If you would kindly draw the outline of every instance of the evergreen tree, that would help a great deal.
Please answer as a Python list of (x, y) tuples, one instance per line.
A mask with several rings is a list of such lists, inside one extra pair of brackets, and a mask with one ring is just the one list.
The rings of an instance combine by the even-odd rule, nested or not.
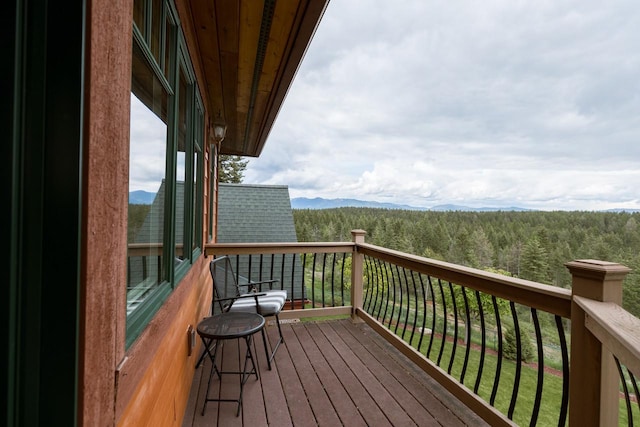
[(548, 283), (549, 271), (548, 256), (546, 251), (539, 241), (537, 237), (533, 236), (526, 244), (522, 252), (521, 265), (521, 278), (542, 283)]
[(248, 160), (242, 160), (242, 157), (230, 155), (220, 155), (219, 158), (218, 170), (219, 178), (219, 182), (224, 183), (241, 183), (244, 177), (244, 172), (248, 164)]
[[(505, 329), (503, 337), (504, 341), (503, 352), (505, 358), (512, 360), (517, 360), (517, 341), (514, 325), (508, 325)], [(528, 327), (526, 327), (521, 322), (520, 329), (521, 359), (526, 362), (531, 361), (534, 357), (534, 349), (530, 339), (531, 335)]]
[(486, 234), (482, 228), (478, 228), (471, 234), (471, 247), (472, 259), (474, 262), (473, 266), (477, 268), (485, 268), (493, 266), (493, 247)]

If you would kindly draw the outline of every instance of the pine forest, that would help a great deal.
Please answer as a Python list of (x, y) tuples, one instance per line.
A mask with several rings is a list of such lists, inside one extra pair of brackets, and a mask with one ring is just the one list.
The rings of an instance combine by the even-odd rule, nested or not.
[(318, 210), (293, 210), (298, 240), (302, 242), (327, 241), (350, 241), (353, 228), (367, 231), (366, 242), (380, 246), (430, 258), (487, 270), (508, 272), (512, 276), (565, 288), (571, 287), (571, 277), (564, 263), (577, 259), (596, 259), (620, 263), (633, 269), (624, 282), (623, 307), (640, 318), (640, 213), (612, 212), (556, 211), (552, 212), (534, 211), (517, 212), (513, 211), (481, 212), (449, 211), (444, 212), (376, 209), (372, 208), (338, 208)]

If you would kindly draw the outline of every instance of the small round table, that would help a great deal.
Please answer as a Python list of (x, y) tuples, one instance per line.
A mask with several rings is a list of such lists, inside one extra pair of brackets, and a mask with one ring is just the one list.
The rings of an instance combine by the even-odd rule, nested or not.
[[(237, 417), (241, 411), (243, 387), (249, 376), (255, 374), (257, 381), (258, 375), (256, 363), (251, 347), (253, 334), (262, 330), (265, 324), (265, 319), (260, 315), (256, 313), (232, 312), (226, 312), (206, 318), (198, 324), (197, 331), (203, 342), (205, 351), (212, 363), (212, 367), (202, 411), (203, 416), (207, 403), (211, 401), (226, 402), (238, 402)], [(220, 341), (244, 338), (246, 342), (246, 350), (244, 366), (242, 371), (224, 371), (217, 369), (216, 358)], [(240, 394), (238, 399), (209, 399), (209, 393), (210, 383), (215, 371), (220, 380), (222, 374), (235, 374), (240, 376)], [(249, 361), (251, 362), (251, 369), (247, 369)], [(213, 355), (210, 351), (213, 346)]]

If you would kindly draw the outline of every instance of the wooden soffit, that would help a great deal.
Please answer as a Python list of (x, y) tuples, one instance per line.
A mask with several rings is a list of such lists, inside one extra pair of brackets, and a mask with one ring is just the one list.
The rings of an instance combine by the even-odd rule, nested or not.
[(219, 121), (227, 124), (227, 132), (221, 148), (222, 154), (256, 156), (260, 154), (283, 101), (329, 0), (192, 0), (190, 4), (205, 76), (209, 102), (209, 110), (212, 123)]

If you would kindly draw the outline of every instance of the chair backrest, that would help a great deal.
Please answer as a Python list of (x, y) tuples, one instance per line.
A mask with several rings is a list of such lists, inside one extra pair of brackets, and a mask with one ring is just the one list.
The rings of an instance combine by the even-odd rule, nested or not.
[[(227, 298), (231, 298), (240, 295), (240, 291), (238, 286), (237, 279), (234, 273), (230, 259), (226, 256), (213, 259), (210, 263), (210, 271), (212, 279), (213, 291), (212, 310), (212, 314), (216, 314), (215, 305), (216, 300)], [(231, 301), (217, 301), (220, 312), (225, 311), (225, 304), (229, 304)]]

